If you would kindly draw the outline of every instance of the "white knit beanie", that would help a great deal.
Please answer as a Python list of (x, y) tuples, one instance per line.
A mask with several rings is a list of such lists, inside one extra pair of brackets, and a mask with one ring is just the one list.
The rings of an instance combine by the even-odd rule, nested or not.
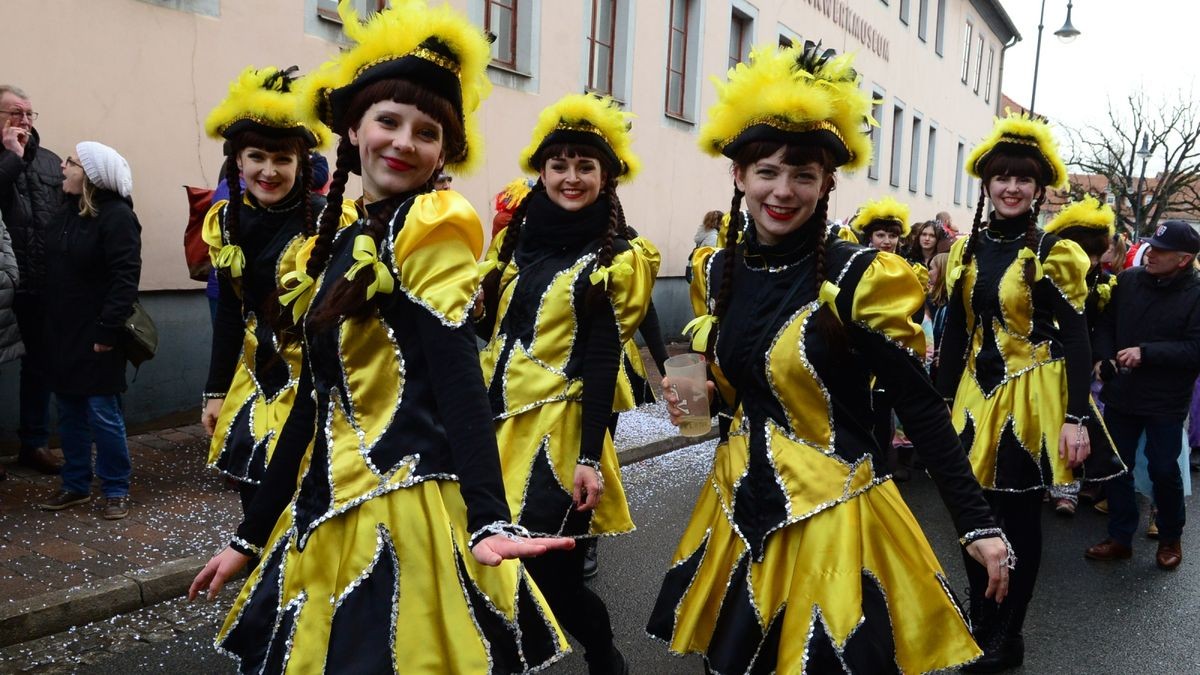
[(97, 142), (85, 141), (77, 144), (76, 151), (88, 179), (97, 187), (115, 192), (126, 199), (131, 196), (133, 185), (131, 170), (127, 161), (113, 148)]

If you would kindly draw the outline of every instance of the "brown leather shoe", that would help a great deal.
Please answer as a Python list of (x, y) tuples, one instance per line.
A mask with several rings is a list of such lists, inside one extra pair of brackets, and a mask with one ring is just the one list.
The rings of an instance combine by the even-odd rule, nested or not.
[(1129, 559), (1132, 555), (1132, 548), (1118, 542), (1111, 538), (1108, 538), (1103, 541), (1087, 549), (1084, 554), (1086, 558), (1094, 560), (1107, 561), (1125, 559)]
[(1182, 558), (1181, 542), (1177, 540), (1173, 542), (1166, 542), (1160, 541), (1156, 554), (1156, 563), (1159, 568), (1165, 570), (1174, 570), (1180, 565)]
[(36, 448), (21, 448), (19, 455), (19, 463), (42, 473), (50, 475), (58, 475), (62, 467), (62, 463), (47, 447), (40, 447)]

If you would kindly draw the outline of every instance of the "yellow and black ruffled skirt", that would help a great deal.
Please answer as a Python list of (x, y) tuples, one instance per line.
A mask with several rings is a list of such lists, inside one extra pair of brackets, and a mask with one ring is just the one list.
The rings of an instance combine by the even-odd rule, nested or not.
[(282, 355), (269, 357), (264, 365), (257, 364), (255, 356), (259, 347), (252, 317), (244, 335), (243, 348), (229, 389), (223, 403), (210, 444), (208, 466), (237, 481), (257, 485), (262, 480), (278, 439), (278, 431), (282, 429), (294, 403), (300, 368), (301, 352), (298, 344), (284, 347)]
[(497, 437), (507, 497), (514, 521), (536, 535), (578, 537), (627, 533), (635, 529), (623, 489), (617, 455), (610, 436), (606, 434), (600, 461), (600, 473), (604, 483), (604, 492), (597, 507), (591, 512), (578, 512), (573, 503), (574, 474), (579, 460), (583, 405), (577, 401), (553, 401), (497, 422)]
[(970, 372), (964, 373), (957, 390), (952, 408), (952, 422), (968, 455), (975, 476), (984, 489), (1003, 491), (1025, 491), (1070, 484), (1077, 480), (1090, 481), (1106, 480), (1122, 473), (1125, 469), (1096, 407), (1091, 403), (1091, 415), (1084, 425), (1088, 431), (1091, 453), (1081, 467), (1072, 470), (1058, 451), (1059, 438), (1066, 413), (1066, 378), (1064, 361), (1057, 360), (1035, 366), (1007, 380), (986, 396)]
[(468, 549), (469, 533), (458, 525), (466, 522), (466, 508), (455, 482), (430, 480), (380, 495), (317, 526), (299, 550), (289, 508), (280, 519), (258, 567), (251, 573), (217, 637), (217, 649), (238, 659), (241, 673), (509, 673), (524, 672), (552, 663), (568, 652), (568, 646), (541, 595), (517, 560), (490, 567), (478, 564)]
[(713, 673), (918, 673), (963, 664), (980, 656), (963, 614), (924, 535), (891, 481), (769, 534), (761, 560), (754, 560), (723, 508), (712, 478), (706, 483), (664, 581), (647, 628), (649, 635), (667, 642), (672, 653), (700, 653)]

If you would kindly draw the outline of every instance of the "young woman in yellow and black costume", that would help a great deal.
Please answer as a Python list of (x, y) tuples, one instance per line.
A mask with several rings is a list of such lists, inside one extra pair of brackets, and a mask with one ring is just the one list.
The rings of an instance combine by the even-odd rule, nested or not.
[[(484, 309), (476, 327), (488, 342), (481, 357), (495, 422), (509, 504), (517, 523), (537, 535), (585, 538), (626, 533), (634, 529), (623, 489), (616, 453), (608, 427), (613, 408), (623, 343), (630, 339), (644, 318), (651, 296), (655, 268), (642, 246), (632, 245), (615, 187), (631, 179), (640, 168), (627, 131), (627, 117), (613, 100), (586, 95), (568, 95), (541, 112), (530, 144), (521, 155), (522, 170), (539, 174), (538, 182), (517, 209), (508, 227), (493, 242), (485, 266), (491, 268), (484, 282)], [(591, 673), (622, 673), (628, 669), (615, 645), (605, 603), (583, 584), (583, 545), (572, 551), (554, 552), (525, 563), (565, 630), (582, 643)]]
[[(1087, 294), (1084, 313), (1087, 321), (1089, 337), (1089, 348), (1093, 343), (1092, 338), (1101, 313), (1107, 305), (1116, 284), (1116, 276), (1104, 270), (1101, 259), (1111, 246), (1115, 232), (1115, 214), (1112, 208), (1090, 195), (1084, 195), (1082, 199), (1064, 206), (1045, 227), (1045, 232), (1077, 243), (1087, 256), (1090, 265), (1086, 276)], [(1078, 480), (1066, 485), (1051, 486), (1049, 492), (1056, 512), (1069, 515), (1075, 512), (1081, 486)], [(1093, 386), (1093, 390), (1098, 391), (1100, 385), (1097, 381)]]
[[(224, 139), (225, 161), (222, 173), (229, 189), (229, 199), (214, 202), (204, 222), (202, 235), (208, 244), (221, 289), (215, 318), (209, 374), (205, 387), (202, 423), (212, 436), (208, 464), (238, 483), (244, 511), (261, 481), (295, 397), (301, 364), (301, 352), (291, 312), (280, 306), (278, 289), (284, 276), (294, 270), (296, 253), (305, 238), (314, 234), (313, 217), (325, 207), (325, 197), (312, 193), (310, 150), (328, 145), (331, 134), (294, 92), (293, 70), (246, 68), (231, 85), (228, 97), (209, 114), (205, 129), (212, 138)], [(352, 203), (344, 212), (353, 221)]]
[(569, 539), (529, 540), (511, 521), (469, 311), (477, 292), (482, 233), (476, 211), (456, 191), (433, 191), (433, 177), (444, 166), (463, 174), (479, 159), (476, 111), (487, 90), (488, 41), (449, 6), (429, 10), (422, 0), (398, 0), (363, 23), (345, 0), (338, 5), (352, 47), (311, 75), (311, 100), (340, 139), (329, 201), (339, 204), (349, 172), (361, 172), (364, 190), (359, 220), (340, 230), (338, 214), (327, 210), (297, 258), (296, 271), (286, 282), (290, 302), (301, 304), (305, 362), (297, 397), (260, 490), (230, 547), (214, 558), (192, 584), (192, 596), (208, 587), (210, 595), (253, 554), (262, 553), (217, 637), (217, 648), (239, 659), (242, 672), (470, 673), (530, 671), (557, 660), (569, 647), (539, 593), (520, 564), (506, 559), (573, 545)]
[[(1010, 597), (999, 605), (983, 596), (984, 577), (969, 563), (972, 626), (985, 655), (969, 672), (998, 672), (1023, 662), (1022, 626), (1033, 592), (1041, 557), (1041, 505), (1045, 489), (1077, 480), (1104, 480), (1123, 469), (1090, 399), (1091, 357), (1085, 316), (1087, 257), (1076, 243), (1037, 230), (1037, 219), (1047, 189), (1066, 187), (1067, 173), (1047, 124), (1024, 115), (1011, 114), (997, 122), (992, 132), (968, 157), (968, 171), (982, 183), (971, 235), (954, 243), (947, 266), (951, 295), (940, 354), (938, 386), (947, 401), (952, 401), (952, 418), (980, 485), (1022, 564), (1013, 571)], [(994, 211), (983, 221), (985, 198), (990, 199)]]
[[(859, 89), (850, 58), (808, 43), (802, 48), (759, 47), (729, 74), (700, 134), (704, 151), (732, 159), (735, 185), (727, 246), (713, 253), (701, 250), (693, 268), (694, 349), (707, 351), (716, 387), (734, 414), (665, 578), (649, 622), (648, 634), (667, 642), (672, 653), (699, 653), (714, 673), (922, 672), (964, 663), (980, 655), (936, 558), (892, 481), (872, 434), (871, 377), (898, 393), (895, 410), (922, 452), (967, 550), (987, 566), (998, 598), (1005, 593), (1008, 551), (966, 462), (945, 410), (923, 369), (924, 333), (910, 318), (924, 302), (924, 292), (907, 262), (837, 238), (826, 227), (828, 203), (838, 165), (854, 171), (870, 162), (871, 144), (863, 131), (871, 103)], [(666, 394), (674, 419), (680, 414), (673, 392)]]

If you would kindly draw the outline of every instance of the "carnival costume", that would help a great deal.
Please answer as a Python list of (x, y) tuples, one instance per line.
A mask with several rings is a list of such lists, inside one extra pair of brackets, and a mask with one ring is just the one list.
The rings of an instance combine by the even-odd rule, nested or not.
[[(496, 425), (509, 503), (517, 523), (538, 535), (581, 537), (631, 532), (634, 528), (623, 491), (617, 456), (606, 427), (613, 409), (621, 345), (630, 340), (644, 318), (651, 296), (655, 267), (647, 247), (614, 237), (611, 264), (602, 267), (597, 259), (614, 207), (604, 192), (593, 204), (571, 213), (553, 203), (541, 187), (532, 191), (512, 259), (500, 267), (499, 293), (494, 310), (479, 323), (480, 334), (489, 340), (481, 356)], [(522, 160), (523, 170), (538, 171), (533, 163), (540, 149), (558, 143), (602, 144), (612, 156), (612, 165), (627, 167), (621, 181), (632, 179), (638, 167), (625, 128), (625, 116), (610, 101), (574, 94), (543, 111)], [(605, 494), (594, 511), (578, 512), (573, 502), (574, 471), (578, 463), (595, 467), (603, 479)], [(610, 307), (599, 310), (586, 306), (590, 288), (597, 284), (605, 288)], [(493, 268), (506, 239), (514, 230), (512, 224), (494, 240), (486, 264)]]
[[(656, 399), (640, 351), (635, 340), (631, 339), (623, 343), (617, 394), (613, 408), (614, 413), (624, 412), (643, 405), (655, 403)], [(665, 360), (666, 356), (657, 314), (652, 303), (648, 306), (642, 325), (638, 329), (651, 352), (652, 358)], [(638, 249), (642, 257), (651, 265), (651, 277), (656, 279), (661, 263), (661, 254), (655, 245), (646, 238), (639, 235), (630, 240), (630, 245)], [(658, 367), (662, 372), (662, 366), (659, 362)]]
[[(990, 136), (971, 152), (967, 170), (981, 181), (980, 203), (971, 236), (954, 242), (945, 268), (951, 290), (938, 372), (938, 388), (952, 407), (952, 419), (975, 475), (1022, 563), (1012, 572), (1008, 597), (999, 605), (983, 596), (988, 580), (964, 558), (970, 583), (970, 610), (974, 634), (986, 655), (972, 667), (975, 672), (995, 672), (1022, 664), (1024, 652), (1023, 624), (1036, 582), (1042, 553), (1041, 515), (1043, 490), (1081, 480), (1106, 480), (1124, 470), (1090, 396), (1091, 354), (1085, 317), (1087, 257), (1077, 243), (1034, 229), (1042, 195), (1037, 196), (1031, 211), (1006, 220), (993, 213), (986, 224), (978, 222), (989, 183), (988, 164), (997, 158), (1031, 158), (1040, 175), (1032, 177), (1040, 190), (1066, 187), (1067, 174), (1047, 124), (1024, 115), (1011, 114), (997, 122)], [(1074, 423), (1077, 440), (1087, 433), (1092, 451), (1082, 466), (1073, 470), (1059, 450), (1061, 432), (1066, 423)]]
[[(218, 648), (239, 658), (242, 672), (363, 672), (444, 673), (525, 672), (562, 657), (568, 645), (519, 561), (488, 567), (477, 562), (470, 549), (487, 535), (521, 532), (509, 523), (496, 447), (468, 314), (478, 289), (477, 259), (482, 250), (482, 229), (474, 209), (455, 191), (399, 194), (366, 206), (362, 218), (333, 235), (325, 268), (310, 266), (322, 237), (308, 240), (285, 289), (304, 315), (306, 363), (297, 398), (259, 495), (233, 546), (262, 554), (217, 637)], [(313, 98), (336, 133), (347, 133), (346, 106), (364, 86), (386, 79), (402, 79), (446, 97), (464, 119), (469, 145), (460, 153), (446, 153), (447, 166), (458, 174), (477, 157), (474, 113), (487, 89), (488, 46), (482, 33), (449, 8), (427, 9), (420, 0), (398, 0), (363, 24), (344, 0), (338, 5), (347, 34), (356, 44), (314, 74)], [(370, 279), (364, 309), (326, 324), (312, 322), (344, 282), (361, 274)], [(357, 169), (357, 152), (343, 137), (337, 170)], [(383, 236), (367, 234), (382, 224)]]
[[(312, 234), (310, 219), (326, 205), (323, 196), (310, 194), (303, 171), (299, 171), (292, 192), (275, 205), (264, 206), (233, 182), (240, 180), (236, 170), (237, 137), (246, 132), (269, 139), (299, 138), (308, 149), (328, 146), (330, 131), (308, 111), (296, 95), (291, 70), (247, 68), (231, 85), (228, 97), (209, 114), (205, 129), (212, 138), (225, 139), (228, 154), (226, 179), (238, 201), (235, 229), (227, 225), (231, 220), (229, 199), (219, 200), (209, 209), (202, 230), (221, 288), (215, 320), (211, 362), (204, 397), (224, 399), (210, 446), (208, 465), (244, 485), (255, 486), (262, 480), (284, 423), (293, 404), (301, 366), (301, 352), (298, 339), (286, 340), (280, 333), (281, 327), (292, 325), (275, 299), (282, 277), (294, 271), (295, 257), (305, 237)], [(297, 166), (304, 166), (305, 157), (297, 157)]]
[[(872, 438), (871, 375), (905, 394), (895, 405), (922, 452), (965, 545), (984, 536), (999, 536), (944, 411), (923, 370), (924, 333), (910, 318), (924, 302), (924, 292), (906, 262), (830, 236), (824, 222), (828, 198), (823, 196), (810, 220), (772, 246), (761, 243), (748, 211), (739, 211), (738, 243), (721, 251), (699, 250), (691, 295), (698, 328), (693, 349), (713, 348), (712, 374), (721, 396), (733, 409), (731, 430), (720, 445), (653, 609), (647, 632), (667, 642), (672, 653), (702, 653), (711, 673), (922, 672), (963, 663), (980, 655), (933, 551), (887, 474), (886, 461)], [(869, 163), (871, 148), (862, 130), (869, 105), (846, 56), (836, 57), (809, 43), (803, 48), (753, 50), (749, 62), (732, 70), (700, 135), (704, 150), (734, 159), (743, 143), (757, 141), (826, 147), (836, 164), (853, 170)], [(724, 316), (717, 316), (722, 285), (730, 292)], [(824, 333), (831, 320), (845, 335), (833, 341)]]
[[(1045, 233), (1063, 237), (1076, 227), (1091, 232), (1103, 232), (1110, 241), (1115, 234), (1115, 214), (1112, 208), (1090, 195), (1084, 195), (1082, 199), (1064, 206), (1059, 212), (1045, 227)], [(1086, 275), (1087, 297), (1085, 304), (1085, 316), (1087, 320), (1090, 336), (1098, 323), (1100, 314), (1108, 304), (1117, 282), (1117, 277), (1103, 269), (1103, 265), (1096, 265)]]

